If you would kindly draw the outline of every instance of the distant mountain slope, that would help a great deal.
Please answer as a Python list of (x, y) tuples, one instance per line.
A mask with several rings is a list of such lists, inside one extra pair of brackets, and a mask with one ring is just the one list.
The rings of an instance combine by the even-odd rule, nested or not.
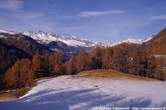
[(77, 46), (79, 47), (70, 46), (60, 41), (53, 41), (47, 44), (42, 44), (44, 45), (50, 49), (52, 51), (59, 51), (63, 52), (65, 59), (69, 59), (71, 56), (75, 55), (79, 52), (81, 48), (88, 52), (89, 51), (94, 47), (85, 47)]
[(28, 53), (26, 54), (33, 55), (36, 51), (37, 50), (38, 50), (42, 52), (49, 51), (49, 50), (50, 49), (45, 46), (37, 42), (31, 38), (27, 36), (23, 35), (19, 33), (20, 34), (16, 34), (4, 33), (0, 33), (0, 38), (1, 42), (2, 42), (7, 45), (18, 48), (26, 52)]
[(114, 46), (119, 45), (124, 43), (133, 44), (140, 44), (140, 45), (147, 42), (153, 38), (151, 37), (147, 37), (149, 38), (142, 39), (138, 39), (128, 38), (128, 39), (117, 42), (109, 44), (107, 45), (109, 46)]

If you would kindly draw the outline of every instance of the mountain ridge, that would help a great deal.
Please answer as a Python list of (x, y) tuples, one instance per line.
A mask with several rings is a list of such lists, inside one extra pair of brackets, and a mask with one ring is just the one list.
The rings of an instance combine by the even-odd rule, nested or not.
[(23, 32), (23, 34), (29, 36), (34, 39), (38, 41), (38, 42), (43, 44), (47, 44), (53, 41), (60, 41), (70, 46), (77, 47), (92, 47), (97, 45), (101, 45), (100, 44), (99, 42), (95, 42), (85, 39), (81, 39), (78, 37), (71, 35), (72, 36), (68, 36), (64, 37), (66, 36), (61, 36), (56, 34), (47, 32), (39, 31), (38, 32), (26, 31), (27, 32)]
[(0, 33), (2, 33), (15, 34), (22, 34), (30, 37), (35, 40), (39, 43), (44, 44), (48, 44), (54, 41), (55, 43), (56, 41), (59, 42), (59, 41), (69, 46), (76, 47), (94, 47), (98, 46), (101, 47), (99, 46), (109, 47), (118, 45), (124, 43), (125, 43), (142, 44), (146, 42), (147, 42), (153, 38), (154, 37), (148, 37), (143, 39), (139, 39), (129, 38), (121, 41), (109, 43), (105, 43), (97, 41), (93, 41), (86, 39), (82, 39), (78, 37), (73, 35), (69, 36), (63, 36), (49, 32), (39, 31), (41, 30), (34, 32), (36, 31), (30, 31), (18, 32), (3, 30), (1, 28)]

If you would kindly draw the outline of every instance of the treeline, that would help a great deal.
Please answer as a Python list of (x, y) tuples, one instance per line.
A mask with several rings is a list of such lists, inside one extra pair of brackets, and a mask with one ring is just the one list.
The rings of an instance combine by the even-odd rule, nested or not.
[(63, 58), (63, 54), (61, 52), (51, 53), (47, 53), (43, 55), (42, 55), (37, 51), (36, 53), (31, 60), (27, 59), (23, 59), (19, 60), (10, 68), (8, 70), (5, 74), (3, 80), (4, 78), (4, 83), (6, 88), (11, 89), (21, 88), (24, 87), (31, 86), (35, 83), (35, 79), (43, 77), (46, 77), (62, 75), (73, 75), (78, 73), (82, 71), (96, 69), (114, 69), (123, 72), (147, 77), (151, 77), (159, 79), (164, 80), (165, 78), (161, 72), (157, 74), (156, 75), (155, 69), (157, 65), (155, 59), (151, 56), (147, 56), (146, 54), (141, 47), (137, 45), (132, 45), (124, 44), (122, 45), (113, 47), (103, 48), (98, 47), (94, 49), (90, 52), (88, 53), (81, 49), (79, 53), (75, 56), (71, 57), (68, 61), (65, 62)]

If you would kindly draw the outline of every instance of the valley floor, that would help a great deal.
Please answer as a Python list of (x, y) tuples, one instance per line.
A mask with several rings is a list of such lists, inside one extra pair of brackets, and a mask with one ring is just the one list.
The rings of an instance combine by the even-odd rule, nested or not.
[(163, 82), (155, 80), (149, 80), (151, 81), (143, 80), (133, 80), (122, 78), (118, 79), (108, 78), (84, 78), (80, 77), (78, 78), (74, 76), (59, 76), (59, 77), (41, 80), (39, 81), (38, 82), (37, 86), (33, 87), (27, 94), (14, 101), (2, 102), (0, 102), (0, 110), (83, 110), (96, 109), (96, 107), (104, 107), (104, 106), (108, 107), (112, 106), (117, 107), (157, 107), (166, 106), (166, 82)]

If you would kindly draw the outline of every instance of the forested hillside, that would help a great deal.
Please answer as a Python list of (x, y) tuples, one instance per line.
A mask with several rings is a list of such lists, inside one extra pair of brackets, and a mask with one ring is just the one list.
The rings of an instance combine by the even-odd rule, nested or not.
[[(85, 51), (83, 47), (77, 55), (73, 55), (68, 61), (64, 60), (64, 53), (59, 51), (53, 52), (47, 51), (48, 48), (41, 45), (31, 39), (25, 37), (27, 36), (18, 37), (18, 40), (25, 39), (23, 44), (12, 43), (17, 41), (6, 42), (2, 38), (1, 42), (1, 57), (2, 61), (5, 61), (4, 58), (11, 59), (10, 62), (6, 64), (11, 65), (7, 70), (7, 67), (8, 66), (0, 68), (2, 69), (4, 68), (2, 76), (1, 74), (2, 83), (1, 81), (2, 88), (8, 88), (12, 89), (25, 87), (28, 86), (32, 86), (35, 81), (34, 80), (38, 78), (62, 75), (73, 75), (85, 70), (102, 69), (112, 69), (126, 73), (131, 74), (154, 78), (162, 80), (166, 79), (165, 67), (166, 65), (165, 57), (166, 53), (166, 29), (164, 29), (151, 40), (142, 44), (127, 43), (123, 43), (118, 45), (107, 47), (95, 47), (92, 51), (88, 52)], [(16, 47), (17, 51), (17, 58), (15, 55), (16, 53), (11, 53), (11, 48), (9, 50), (9, 46)], [(27, 56), (23, 55), (28, 52)], [(162, 56), (162, 61), (160, 57), (155, 56)], [(2, 45), (4, 43), (9, 45)], [(12, 51), (15, 51), (14, 48)], [(2, 62), (4, 63), (2, 65), (6, 62)]]

